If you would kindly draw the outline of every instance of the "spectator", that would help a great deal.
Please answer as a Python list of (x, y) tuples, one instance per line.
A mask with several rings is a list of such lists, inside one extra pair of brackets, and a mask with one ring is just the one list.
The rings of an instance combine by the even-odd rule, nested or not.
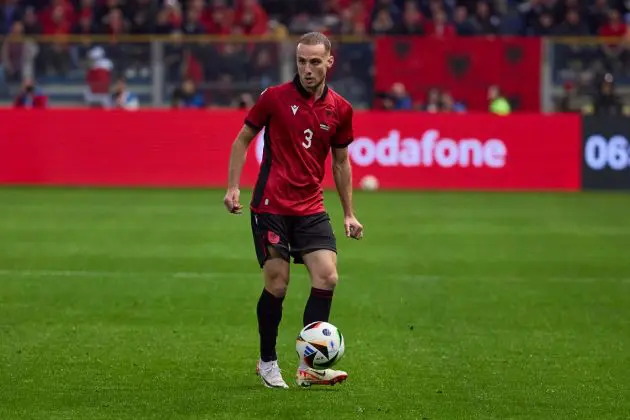
[(375, 35), (381, 35), (390, 34), (394, 33), (396, 26), (392, 17), (390, 13), (387, 9), (382, 9), (376, 13), (375, 17), (372, 22), (371, 27), (371, 33)]
[(99, 6), (96, 8), (95, 19), (95, 23), (101, 28), (107, 25), (108, 18), (112, 10), (122, 10), (123, 6), (121, 0), (104, 0), (106, 1), (99, 0), (98, 2)]
[(576, 108), (574, 104), (578, 98), (576, 86), (571, 82), (564, 82), (563, 87), (562, 94), (557, 98), (556, 103), (556, 112), (567, 113), (574, 112)]
[(192, 79), (187, 79), (174, 91), (172, 99), (172, 108), (189, 108), (200, 109), (205, 107), (205, 101), (202, 93), (198, 91)]
[(21, 81), (23, 64), (26, 59), (26, 50), (25, 45), (22, 41), (22, 37), (24, 33), (24, 26), (21, 21), (16, 21), (11, 25), (11, 29), (8, 35), (2, 45), (0, 58), (0, 62), (3, 66), (6, 79), (10, 82), (17, 82)]
[(433, 21), (427, 24), (425, 31), (427, 35), (443, 38), (448, 38), (452, 37), (457, 36), (456, 28), (452, 24), (448, 22), (446, 14), (443, 10), (440, 9), (434, 14)]
[(590, 32), (594, 34), (599, 32), (599, 29), (608, 22), (609, 18), (610, 9), (608, 4), (608, 0), (594, 0), (594, 4), (589, 8), (589, 26)]
[(247, 110), (251, 108), (255, 103), (255, 101), (253, 97), (250, 93), (243, 93), (237, 98), (236, 102), (237, 103), (232, 105), (240, 109), (244, 109)]
[(364, 6), (363, 2), (355, 0), (347, 7), (341, 11), (341, 20), (337, 31), (342, 34), (365, 34), (367, 31), (368, 14)]
[(486, 35), (497, 34), (498, 30), (498, 26), (500, 22), (498, 17), (491, 14), (490, 8), (489, 4), (485, 1), (478, 1), (476, 5), (476, 11), (472, 21), (475, 28), (476, 33), (482, 35)]
[(565, 36), (585, 36), (589, 35), (589, 29), (587, 25), (582, 20), (578, 10), (573, 8), (566, 12), (565, 20), (559, 25), (556, 31), (555, 30), (556, 35)]
[(201, 22), (201, 13), (198, 9), (190, 8), (186, 14), (186, 18), (182, 27), (184, 34), (189, 35), (201, 35), (206, 33), (206, 29)]
[(170, 23), (174, 31), (180, 29), (183, 23), (183, 18), (182, 9), (180, 5), (178, 0), (165, 0), (165, 9), (167, 10)]
[(87, 88), (85, 94), (85, 99), (87, 104), (92, 107), (107, 108), (110, 106), (110, 101), (109, 92), (113, 67), (113, 63), (105, 55), (104, 49), (100, 47), (94, 47), (88, 54), (90, 62), (90, 66), (86, 76)]
[(392, 110), (411, 110), (413, 103), (411, 97), (402, 83), (394, 83), (391, 88), (385, 99), (385, 108)]
[(348, 8), (351, 14), (354, 23), (353, 28), (353, 32), (368, 33), (369, 17), (370, 15), (367, 7), (362, 0), (354, 0)]
[(236, 9), (235, 14), (235, 18), (236, 24), (240, 26), (246, 35), (261, 35), (266, 33), (268, 29), (268, 18), (264, 9), (258, 4), (258, 0), (242, 0)]
[(404, 9), (401, 26), (397, 33), (404, 35), (420, 35), (424, 34), (423, 23), (423, 17), (417, 6), (415, 2), (411, 1), (406, 1)]
[(115, 109), (119, 109), (133, 111), (139, 109), (139, 98), (133, 93), (128, 90), (125, 79), (120, 77), (116, 82), (113, 93), (112, 98), (112, 104)]
[(600, 28), (599, 35), (614, 39), (601, 44), (601, 53), (603, 56), (606, 68), (610, 71), (618, 71), (623, 69), (629, 60), (629, 55), (626, 43), (622, 41), (626, 31), (626, 27), (623, 23), (619, 12), (613, 9), (609, 13), (609, 18), (607, 23)]
[(396, 5), (393, 0), (376, 0), (376, 1), (372, 10), (371, 22), (373, 23), (383, 11), (387, 11), (387, 14), (396, 27), (399, 24), (401, 16), (400, 9)]
[(24, 32), (27, 35), (41, 35), (43, 31), (41, 24), (39, 23), (39, 19), (33, 7), (26, 7), (23, 18)]
[(93, 24), (95, 16), (94, 9), (94, 0), (80, 0), (79, 8), (76, 15), (79, 19), (84, 18), (89, 18), (90, 24), (91, 25)]
[(322, 17), (321, 17), (323, 25), (327, 28), (327, 32), (338, 34), (340, 31), (341, 15), (342, 11), (341, 6), (338, 0), (325, 0), (323, 4), (322, 13)]
[(350, 7), (342, 11), (340, 15), (340, 20), (336, 34), (347, 35), (352, 34), (354, 31), (355, 23), (352, 12), (351, 13)]
[(40, 88), (39, 89), (31, 79), (26, 79), (23, 84), (20, 93), (16, 97), (14, 101), (14, 107), (24, 109), (45, 109), (47, 105), (47, 97), (43, 93)]
[(215, 2), (214, 8), (213, 6), (210, 20), (207, 26), (208, 33), (213, 34), (230, 34), (234, 23), (234, 11), (226, 6), (225, 7), (224, 2)]
[(95, 33), (96, 29), (93, 23), (92, 17), (92, 13), (88, 10), (84, 10), (79, 14), (79, 18), (72, 28), (72, 34), (79, 35), (89, 35)]
[(600, 27), (598, 32), (600, 36), (605, 37), (622, 37), (626, 32), (626, 26), (622, 20), (621, 15), (617, 9), (613, 9), (608, 12), (608, 17), (607, 22)]
[(459, 6), (455, 7), (454, 15), (453, 19), (457, 34), (460, 36), (471, 36), (477, 34), (477, 30), (474, 24), (468, 15), (468, 9), (464, 6)]
[(41, 13), (41, 20), (44, 34), (49, 35), (69, 34), (74, 17), (74, 9), (71, 3), (65, 0), (52, 0), (51, 5)]
[(466, 108), (464, 104), (460, 102), (456, 102), (450, 93), (445, 91), (441, 93), (440, 102), (440, 112), (450, 113), (448, 112), (462, 113), (466, 112)]
[(156, 19), (155, 30), (154, 29), (155, 34), (162, 35), (171, 34), (174, 30), (170, 17), (170, 13), (168, 9), (164, 8), (157, 13)]
[(22, 16), (20, 6), (18, 0), (5, 0), (4, 7), (0, 7), (0, 35), (9, 34), (13, 26), (14, 22), (21, 20)]
[[(433, 17), (440, 10), (444, 11), (449, 19), (452, 17), (453, 13), (454, 6), (456, 5), (456, 1), (452, 0), (425, 0), (420, 2), (422, 3), (420, 4), (428, 2), (427, 6), (428, 10), (427, 15)], [(460, 1), (459, 3), (465, 4), (469, 6), (473, 6), (476, 0), (472, 1), (464, 2)]]
[(118, 8), (111, 8), (109, 12), (102, 20), (102, 33), (115, 36), (118, 35), (122, 35), (128, 33), (129, 23), (126, 21), (122, 11)]
[(46, 16), (44, 21), (43, 32), (46, 35), (64, 35), (70, 33), (72, 16), (72, 11), (68, 9), (68, 7), (62, 4), (57, 4), (51, 7), (50, 12)]
[(131, 23), (131, 28), (130, 32), (133, 34), (148, 34), (155, 33), (155, 27), (157, 11), (155, 4), (152, 0), (137, 0), (131, 4), (129, 16)]
[(554, 17), (554, 9), (553, 7), (554, 1), (540, 0), (528, 0), (519, 4), (518, 9), (522, 16), (526, 28), (534, 28), (539, 23), (541, 14), (549, 14)]
[(489, 110), (490, 112), (499, 115), (508, 115), (511, 111), (511, 106), (508, 100), (502, 95), (499, 86), (493, 85), (488, 88)]
[(595, 115), (606, 115), (613, 116), (622, 114), (622, 104), (620, 99), (615, 92), (614, 78), (613, 78), (612, 74), (607, 73), (601, 81), (593, 102), (593, 110)]
[(537, 22), (533, 26), (528, 29), (528, 35), (541, 36), (552, 36), (555, 32), (553, 16), (551, 13), (545, 12), (540, 14)]
[(435, 113), (439, 112), (441, 108), (441, 104), (440, 100), (441, 98), (441, 94), (440, 90), (436, 88), (431, 88), (427, 93), (427, 99), (425, 103), (420, 106), (420, 109), (425, 112), (431, 113)]

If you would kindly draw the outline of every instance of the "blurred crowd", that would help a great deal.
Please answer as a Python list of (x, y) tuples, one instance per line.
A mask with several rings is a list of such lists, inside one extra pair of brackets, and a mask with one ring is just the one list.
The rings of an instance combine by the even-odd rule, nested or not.
[[(619, 39), (596, 47), (576, 46), (555, 51), (556, 60), (566, 67), (565, 89), (557, 98), (556, 109), (589, 109), (574, 99), (596, 86), (594, 97), (598, 94), (602, 74), (630, 73), (630, 0), (0, 0), (0, 61), (0, 96), (3, 81), (21, 86), (19, 96), (28, 98), (41, 91), (33, 80), (45, 76), (66, 79), (74, 72), (84, 75), (87, 86), (85, 101), (92, 106), (118, 106), (133, 109), (140, 99), (128, 91), (127, 80), (141, 77), (147, 82), (152, 75), (151, 63), (156, 57), (149, 43), (116, 42), (117, 37), (123, 35), (164, 35), (168, 39), (159, 55), (168, 89), (166, 101), (174, 107), (202, 108), (209, 105), (247, 107), (253, 102), (251, 95), (280, 80), (279, 62), (283, 52), (277, 43), (182, 43), (180, 35), (283, 35), (319, 31), (332, 35), (410, 35), (440, 37), (513, 35), (526, 36), (605, 36)], [(466, 105), (446, 91), (436, 88), (427, 90), (426, 97), (411, 99), (402, 84), (394, 84), (388, 92), (370, 94), (372, 58), (369, 45), (354, 44), (342, 50), (333, 75), (337, 84), (362, 103), (388, 110), (421, 110), (427, 112), (466, 112)], [(107, 42), (95, 43), (86, 38), (74, 43), (25, 41), (22, 35), (68, 35), (104, 35)], [(506, 114), (512, 107), (500, 94), (500, 86), (488, 88), (488, 110)], [(46, 101), (21, 100), (27, 105)]]
[(630, 2), (622, 0), (317, 0), (55, 0), (2, 0), (0, 8), (0, 34), (22, 32), (28, 34), (168, 34), (172, 33), (193, 34), (247, 34), (258, 35), (276, 31), (299, 33), (316, 30), (334, 34), (404, 34), (450, 36), (490, 35), (494, 34), (583, 36), (588, 35), (620, 36), (625, 34), (629, 16)]

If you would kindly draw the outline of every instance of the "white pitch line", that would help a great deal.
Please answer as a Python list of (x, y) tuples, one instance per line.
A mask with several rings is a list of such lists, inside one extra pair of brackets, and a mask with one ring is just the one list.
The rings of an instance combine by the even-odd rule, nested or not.
[(34, 270), (16, 269), (0, 269), (0, 276), (40, 277), (79, 277), (102, 278), (113, 278), (149, 276), (179, 278), (206, 278), (210, 279), (214, 278), (235, 277), (261, 277), (260, 273), (254, 270), (251, 272), (232, 272), (228, 273), (222, 272), (172, 272), (168, 273), (144, 272), (112, 271), (78, 270), (35, 269)]
[[(262, 278), (262, 272), (256, 269), (246, 272), (157, 272), (102, 271), (96, 270), (72, 270), (50, 269), (0, 269), (0, 277), (50, 277), (73, 278), (131, 278), (153, 276), (157, 278), (196, 279), (242, 278)], [(437, 281), (441, 278), (437, 276), (421, 275), (387, 274), (380, 277), (384, 279), (413, 283), (417, 283), (431, 281)], [(358, 276), (341, 274), (342, 279), (356, 279)]]
[[(262, 278), (262, 271), (255, 269), (250, 271), (226, 272), (188, 272), (184, 271), (176, 272), (141, 272), (119, 271), (79, 270), (45, 269), (0, 269), (0, 277), (50, 277), (73, 278), (131, 278), (152, 276), (158, 278), (189, 279), (252, 278)], [(515, 282), (530, 281), (526, 278), (517, 276), (494, 277), (474, 276), (468, 277), (462, 276), (406, 274), (384, 274), (379, 278), (407, 283), (414, 283), (433, 282), (447, 280), (494, 281)], [(609, 281), (625, 283), (630, 283), (630, 277), (604, 277), (600, 278), (584, 276), (584, 277), (577, 276), (563, 277), (556, 276), (543, 279), (550, 282), (582, 283), (601, 282)], [(340, 273), (341, 279), (358, 279), (357, 275)]]

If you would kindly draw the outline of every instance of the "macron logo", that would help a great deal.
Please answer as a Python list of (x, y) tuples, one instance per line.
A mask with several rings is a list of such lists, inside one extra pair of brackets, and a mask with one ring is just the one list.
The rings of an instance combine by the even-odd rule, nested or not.
[(296, 115), (297, 112), (299, 108), (300, 107), (296, 105), (292, 105), (291, 108), (291, 109), (293, 113), (293, 115)]

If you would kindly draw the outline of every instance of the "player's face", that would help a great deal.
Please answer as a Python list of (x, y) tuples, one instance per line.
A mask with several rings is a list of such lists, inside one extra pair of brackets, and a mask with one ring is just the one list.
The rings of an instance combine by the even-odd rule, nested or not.
[(314, 91), (324, 83), (328, 69), (332, 68), (333, 58), (322, 44), (314, 45), (308, 45), (298, 44), (297, 51), (297, 65), (299, 77), (302, 84), (307, 90)]

